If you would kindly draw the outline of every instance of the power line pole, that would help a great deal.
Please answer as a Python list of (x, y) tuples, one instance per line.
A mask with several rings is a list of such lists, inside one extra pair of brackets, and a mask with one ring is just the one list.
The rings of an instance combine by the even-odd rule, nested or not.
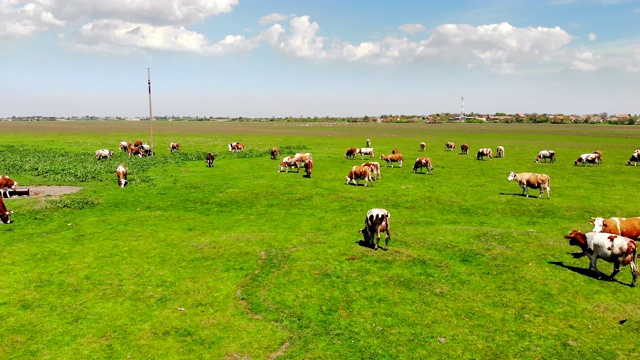
[(150, 70), (148, 67), (148, 82), (149, 102), (149, 110), (150, 132), (151, 152), (152, 157), (154, 154), (154, 146), (153, 129), (152, 122), (153, 124), (152, 106), (151, 89)]

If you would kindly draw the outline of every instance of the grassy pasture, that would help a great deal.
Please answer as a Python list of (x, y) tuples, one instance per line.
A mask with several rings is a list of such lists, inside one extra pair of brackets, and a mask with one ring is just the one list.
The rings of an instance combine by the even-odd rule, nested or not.
[[(573, 229), (590, 230), (588, 219), (593, 216), (638, 216), (636, 187), (640, 168), (625, 165), (632, 151), (640, 147), (640, 126), (484, 124), (407, 124), (153, 123), (157, 157), (132, 160), (122, 153), (97, 163), (93, 154), (99, 148), (117, 149), (118, 141), (148, 140), (149, 123), (102, 122), (0, 123), (0, 174), (8, 174), (22, 185), (80, 185), (82, 191), (58, 198), (5, 199), (15, 223), (0, 227), (0, 358), (320, 358), (544, 358), (548, 359), (597, 358), (636, 359), (640, 357), (638, 289), (630, 288), (631, 272), (624, 267), (614, 283), (594, 279), (585, 258), (575, 260), (563, 235)], [(349, 168), (363, 161), (344, 159), (346, 148), (364, 146), (365, 138), (371, 138), (377, 157), (397, 146), (406, 157), (404, 168), (382, 168), (382, 178), (371, 187), (344, 185)], [(366, 210), (380, 206), (390, 211), (392, 240), (387, 251), (375, 251), (358, 243)], [(294, 173), (280, 173), (267, 153), (273, 145), (282, 148), (282, 157), (300, 151), (313, 152), (315, 167), (311, 180)], [(509, 171), (548, 173), (551, 177), (551, 199), (524, 198), (517, 183), (506, 181)], [(572, 165), (579, 154), (602, 149), (605, 162), (598, 167)], [(427, 155), (434, 160), (434, 175), (415, 174), (410, 170), (416, 157)], [(505, 146), (506, 158), (475, 161), (477, 148)], [(129, 166), (129, 187), (118, 188), (114, 170), (121, 161)], [(554, 149), (558, 155), (556, 164), (535, 164), (534, 157), (542, 149)], [(229, 154), (225, 146), (236, 140), (248, 145), (244, 154)], [(219, 153), (213, 168), (205, 167), (204, 153)], [(169, 154), (169, 141), (181, 142), (182, 153)], [(446, 141), (455, 141), (459, 152), (444, 152)], [(470, 144), (470, 155), (459, 155), (461, 143)], [(600, 261), (599, 269), (610, 274), (613, 265)], [(419, 141), (427, 142), (427, 151), (419, 152)]]

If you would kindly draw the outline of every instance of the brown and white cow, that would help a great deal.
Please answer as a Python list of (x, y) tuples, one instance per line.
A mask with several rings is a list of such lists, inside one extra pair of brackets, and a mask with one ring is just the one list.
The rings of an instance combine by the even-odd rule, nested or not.
[(426, 149), (426, 144), (425, 142), (421, 142), (419, 143), (420, 149), (420, 151), (425, 151)]
[(599, 165), (601, 161), (601, 158), (599, 154), (593, 153), (585, 153), (587, 154), (582, 154), (574, 161), (574, 165), (577, 165), (581, 163), (585, 166), (588, 164)]
[(280, 153), (278, 148), (274, 147), (273, 147), (270, 152), (270, 158), (273, 160), (277, 159)]
[(307, 178), (311, 178), (312, 172), (314, 165), (312, 160), (308, 160), (308, 161), (304, 163), (304, 166)]
[(152, 156), (152, 150), (149, 144), (144, 143), (139, 147), (141, 154), (141, 156)]
[(370, 168), (373, 180), (378, 180), (376, 179), (381, 178), (380, 165), (378, 162), (366, 162), (361, 165), (362, 166), (367, 166)]
[(600, 164), (601, 162), (602, 164), (603, 155), (602, 151), (598, 150), (596, 150), (592, 153), (598, 155), (599, 159), (598, 158)]
[(403, 163), (403, 154), (397, 154), (385, 155), (383, 154), (380, 159), (385, 161), (386, 163), (385, 167), (388, 167), (390, 164), (393, 169), (393, 163), (398, 163), (400, 168), (402, 167)]
[(375, 156), (374, 151), (374, 149), (369, 147), (365, 147), (367, 148), (357, 148), (356, 150), (356, 154), (360, 154), (361, 155), (361, 159), (364, 159), (364, 156), (367, 155), (371, 158)]
[(445, 151), (456, 151), (456, 147), (454, 142), (447, 142), (445, 145)]
[(129, 157), (133, 156), (137, 156), (142, 157), (142, 152), (140, 147), (136, 146), (130, 146), (128, 149), (128, 155)]
[(175, 142), (171, 142), (170, 145), (170, 153), (172, 153), (176, 151), (180, 151), (180, 143)]
[(121, 151), (127, 152), (129, 147), (131, 146), (131, 144), (130, 142), (122, 141), (119, 143), (119, 147)]
[(371, 147), (371, 139), (366, 139), (366, 147)]
[(98, 149), (100, 150), (96, 150), (95, 154), (96, 156), (96, 160), (100, 160), (104, 158), (109, 159), (112, 155), (113, 157), (113, 151), (111, 151), (107, 149)]
[(636, 284), (638, 273), (636, 261), (637, 259), (637, 242), (627, 237), (606, 233), (590, 232), (586, 234), (580, 231), (574, 230), (569, 234), (563, 237), (569, 240), (569, 244), (580, 247), (582, 253), (574, 257), (578, 258), (587, 255), (590, 259), (590, 264), (589, 269), (595, 270), (599, 280), (602, 276), (596, 265), (598, 259), (602, 259), (608, 262), (614, 263), (614, 269), (612, 273), (609, 277), (609, 281), (613, 281), (615, 277), (619, 272), (621, 266), (630, 265), (633, 278), (631, 285), (633, 288)]
[(244, 150), (245, 146), (244, 144), (238, 142), (234, 142), (227, 145), (230, 152), (241, 152)]
[(3, 175), (1, 176), (0, 177), (0, 197), (10, 197), (9, 189), (10, 190), (16, 190), (18, 183), (13, 181), (12, 179), (7, 176)]
[(548, 199), (550, 198), (550, 179), (549, 175), (526, 172), (527, 173), (519, 173), (511, 172), (507, 180), (509, 181), (516, 180), (523, 190), (522, 195), (526, 195), (526, 197), (530, 197), (529, 196), (528, 188), (536, 189), (540, 189), (539, 199), (543, 194), (546, 190)]
[(395, 148), (392, 150), (392, 154), (399, 154), (400, 152), (398, 148)]
[(640, 240), (640, 217), (625, 218), (621, 217), (604, 218), (600, 217), (590, 219), (589, 223), (594, 225), (593, 232), (601, 232), (619, 235), (636, 240)]
[(303, 167), (308, 161), (312, 161), (313, 160), (312, 155), (311, 153), (296, 153), (294, 156), (294, 160), (297, 164), (298, 168)]
[(490, 148), (482, 148), (478, 150), (477, 155), (477, 160), (484, 160), (484, 158), (485, 156), (489, 158), (490, 159), (494, 158), (493, 157), (492, 149)]
[(287, 173), (291, 168), (293, 171), (294, 167), (299, 173), (299, 166), (295, 156), (288, 156), (282, 159), (282, 161), (278, 168), (278, 172), (286, 171)]
[(415, 173), (423, 168), (427, 168), (427, 174), (432, 174), (433, 170), (432, 161), (430, 157), (420, 157), (416, 159), (416, 160), (413, 167), (413, 172)]
[(0, 221), (5, 224), (9, 224), (13, 221), (10, 220), (10, 215), (14, 212), (12, 211), (8, 211), (6, 207), (3, 199), (1, 195), (0, 198)]
[(638, 162), (640, 162), (640, 150), (635, 150), (626, 164), (631, 165), (632, 162), (634, 162), (634, 166), (637, 166)]
[(349, 148), (348, 148), (345, 154), (345, 158), (348, 159), (354, 159), (356, 154), (357, 150), (355, 147), (351, 147)]
[(462, 144), (461, 147), (461, 154), (468, 154), (469, 148), (468, 144)]
[(211, 168), (212, 167), (213, 167), (214, 162), (216, 155), (212, 153), (207, 153), (206, 157), (207, 167)]
[(555, 162), (555, 151), (551, 150), (543, 150), (541, 151), (540, 151), (536, 158), (535, 162), (538, 163), (542, 160), (543, 160), (543, 158), (546, 163), (548, 158), (551, 163)]
[(371, 175), (371, 171), (370, 167), (366, 166), (353, 166), (350, 171), (346, 178), (346, 184), (353, 183), (358, 186), (358, 180), (364, 180), (365, 182), (364, 186), (366, 187), (368, 182), (372, 187), (373, 185)]
[(135, 141), (133, 146), (136, 147), (141, 147), (143, 143), (141, 140), (136, 140), (138, 141)]
[[(379, 208), (375, 208), (368, 211), (365, 220), (365, 227), (358, 232), (363, 234), (365, 238), (365, 242), (373, 246), (375, 251), (378, 249), (380, 241), (380, 233), (382, 232), (386, 233), (384, 250), (388, 250), (388, 244), (391, 239), (390, 232), (390, 214), (387, 210)], [(376, 238), (375, 246), (374, 243), (374, 238)]]
[(128, 184), (127, 175), (127, 169), (126, 165), (122, 164), (121, 164), (117, 167), (116, 172), (116, 174), (118, 179), (118, 183), (121, 188), (123, 188)]
[(503, 146), (498, 146), (497, 149), (496, 153), (496, 157), (499, 158), (505, 157), (505, 150)]

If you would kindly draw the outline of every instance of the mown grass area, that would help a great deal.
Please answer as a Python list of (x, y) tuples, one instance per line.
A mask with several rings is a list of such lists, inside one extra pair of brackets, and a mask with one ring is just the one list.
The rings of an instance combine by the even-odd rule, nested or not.
[[(93, 152), (101, 147), (115, 150), (119, 141), (148, 140), (148, 123), (62, 123), (0, 124), (0, 173), (9, 175), (23, 185), (80, 185), (82, 191), (55, 199), (5, 199), (15, 223), (0, 227), (0, 357), (7, 358), (381, 358), (639, 358), (640, 310), (628, 267), (612, 283), (594, 279), (585, 259), (574, 259), (563, 235), (574, 229), (588, 231), (591, 216), (639, 216), (634, 188), (640, 169), (625, 162), (639, 145), (639, 127), (476, 124), (425, 125), (421, 124), (154, 123), (156, 158), (130, 158), (120, 153), (110, 160), (96, 161)], [(349, 168), (363, 161), (344, 159), (346, 148), (363, 146), (370, 137), (378, 157), (397, 146), (406, 156), (404, 168), (382, 168), (382, 178), (371, 187), (344, 185)], [(390, 210), (392, 240), (387, 251), (375, 251), (358, 243), (366, 210), (378, 206)], [(548, 173), (551, 177), (551, 200), (521, 197), (518, 185), (506, 180), (510, 170)], [(267, 153), (273, 145), (282, 148), (282, 157), (300, 151), (313, 152), (315, 167), (311, 180), (296, 173), (280, 173)], [(574, 158), (597, 149), (604, 152), (604, 163), (597, 167), (573, 166)], [(434, 159), (434, 175), (415, 174), (410, 170), (416, 157), (425, 155)], [(505, 146), (506, 158), (475, 161), (477, 148)], [(114, 170), (121, 161), (129, 166), (129, 187), (118, 188)], [(556, 164), (534, 164), (536, 154), (545, 148), (557, 151)], [(470, 144), (470, 155), (443, 151), (446, 140)], [(246, 154), (228, 154), (225, 146), (234, 140), (248, 144)], [(205, 168), (204, 153), (219, 153), (213, 168)], [(169, 141), (180, 141), (182, 153), (169, 155)], [(613, 267), (604, 262), (598, 268), (608, 273)], [(419, 141), (427, 142), (427, 152), (419, 152)]]

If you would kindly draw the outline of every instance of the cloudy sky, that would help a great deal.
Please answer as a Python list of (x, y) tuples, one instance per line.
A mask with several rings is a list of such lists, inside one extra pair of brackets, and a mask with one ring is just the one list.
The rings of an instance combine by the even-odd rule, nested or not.
[(459, 0), (453, 1), (369, 0), (0, 0), (0, 98), (0, 116), (148, 116), (147, 69), (151, 72), (154, 115), (275, 117), (290, 116), (351, 116), (459, 112), (462, 95), (466, 112), (495, 113), (640, 113), (640, 0)]

